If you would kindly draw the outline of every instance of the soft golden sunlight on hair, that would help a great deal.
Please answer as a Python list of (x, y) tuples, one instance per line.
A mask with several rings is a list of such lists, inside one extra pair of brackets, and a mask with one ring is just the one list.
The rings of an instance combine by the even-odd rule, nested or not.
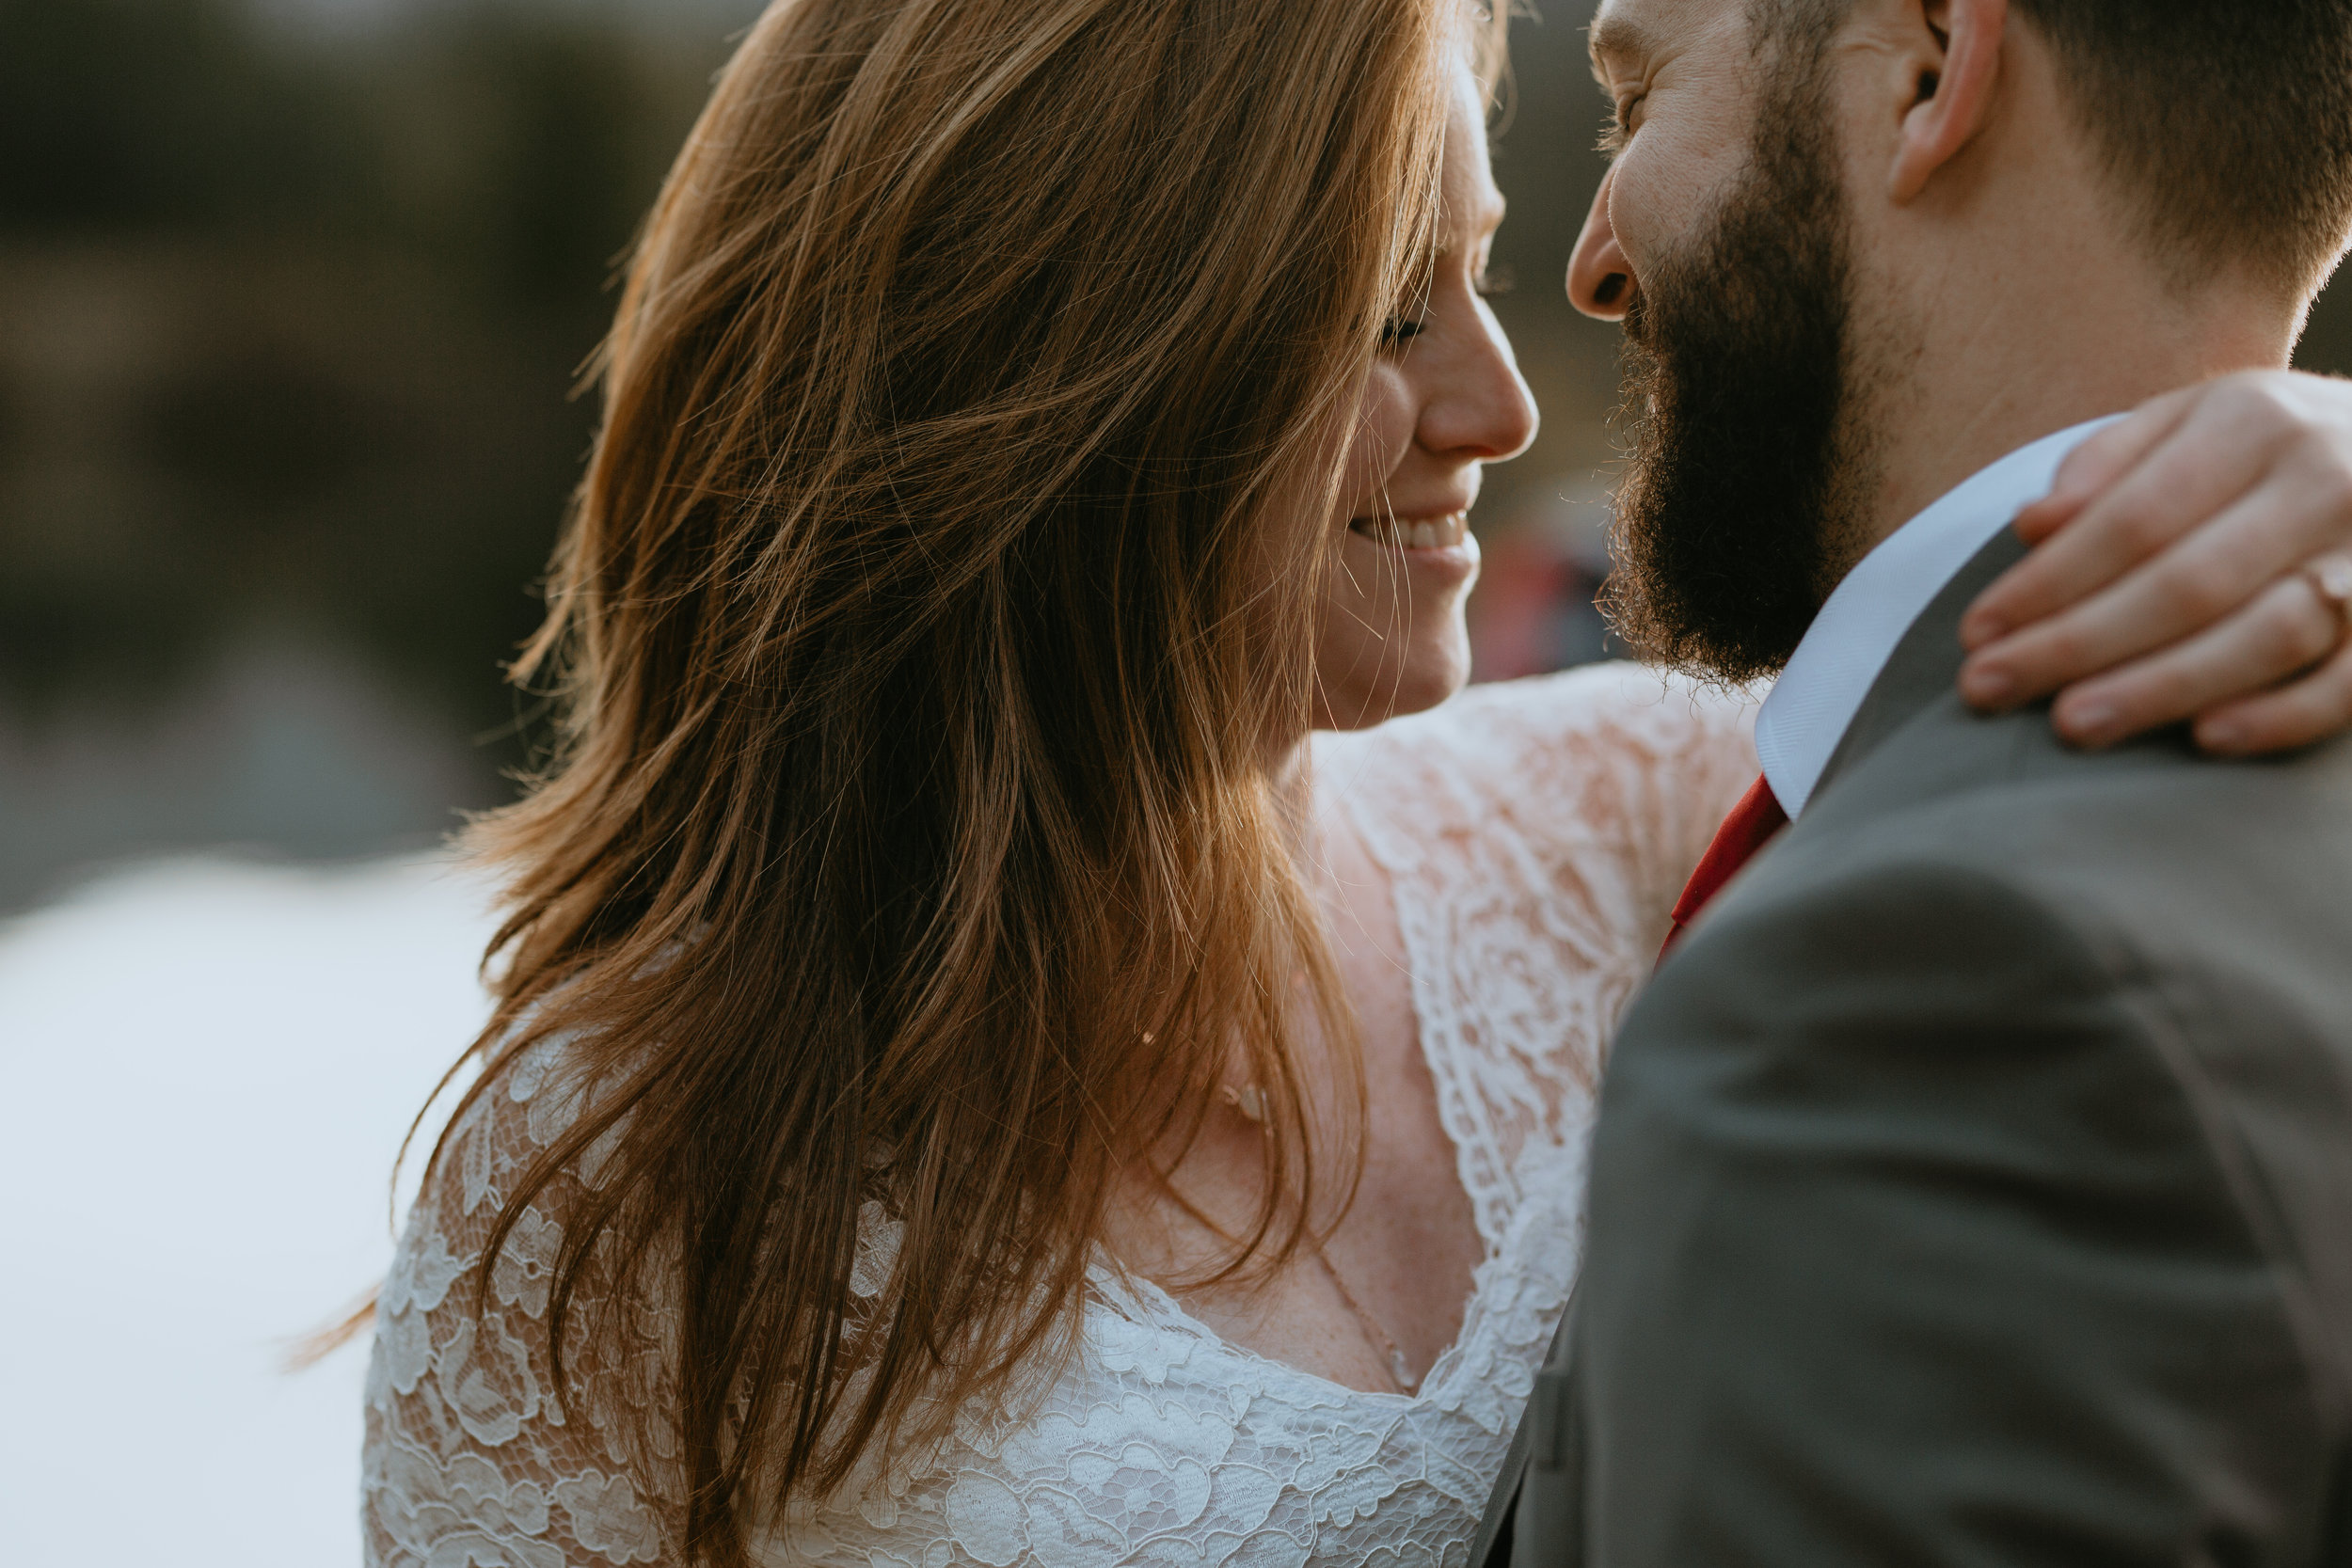
[[(1293, 1245), (1311, 1205), (1294, 1040), (1301, 974), (1314, 1016), (1345, 1027), (1311, 906), (1284, 848), (1292, 807), (1263, 740), (1306, 729), (1328, 534), (1267, 517), (1351, 409), (1432, 244), (1450, 70), (1464, 21), (1454, 0), (1306, 0), (1287, 6), (1096, 0), (787, 0), (750, 34), (677, 164), (639, 249), (602, 366), (607, 416), (522, 675), (553, 679), (566, 741), (526, 801), (480, 824), (474, 847), (511, 879), (498, 1019), (478, 1043), (488, 1094), (529, 1042), (558, 1037), (594, 1099), (502, 1204), (501, 1227), (553, 1203), (564, 1236), (550, 1305), (562, 1393), (617, 1424), (697, 1561), (742, 1563), (746, 1521), (836, 1484), (878, 1445), (919, 1440), (1060, 1347), (1115, 1173), (1181, 1146), (1237, 1051), (1269, 1097), (1264, 1208), (1232, 1264)], [(880, 1202), (904, 1227), (887, 1282), (853, 1291), (860, 1206)], [(674, 1331), (646, 1354), (630, 1314), (658, 1299)], [(1328, 460), (1310, 518), (1339, 505), (1341, 464)]]

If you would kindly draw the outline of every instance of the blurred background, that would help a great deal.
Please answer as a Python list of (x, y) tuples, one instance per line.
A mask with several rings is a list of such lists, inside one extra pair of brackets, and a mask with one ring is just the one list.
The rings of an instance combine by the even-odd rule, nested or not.
[[(753, 0), (0, 0), (0, 1181), (11, 1197), (0, 1333), (0, 1505), (19, 1561), (309, 1563), (353, 1560), (359, 1352), (294, 1379), (275, 1370), (284, 1339), (332, 1313), (382, 1268), (389, 1164), (407, 1119), (483, 1014), (471, 969), (487, 931), (483, 897), (433, 853), (459, 813), (504, 799), (531, 721), (498, 673), (539, 613), (532, 593), (592, 427), (574, 380), (611, 311), (612, 271)], [(1599, 103), (1583, 65), (1585, 0), (1554, 0), (1515, 30), (1516, 82), (1496, 168), (1511, 206), (1495, 261), (1517, 287), (1496, 303), (1546, 415), (1535, 450), (1491, 476), (1477, 522), (1488, 557), (1472, 620), (1479, 677), (1518, 676), (1597, 657), (1615, 333), (1569, 310), (1559, 279), (1597, 181)], [(2322, 301), (2302, 356), (2313, 368), (2352, 369), (2352, 294)]]
[[(592, 400), (570, 395), (611, 309), (612, 271), (753, 0), (0, 0), (0, 911), (22, 910), (101, 866), (163, 851), (230, 845), (311, 861), (432, 843), (464, 808), (502, 800), (525, 719), (498, 672), (539, 611), (532, 592), (591, 431)], [(1497, 303), (1547, 417), (1537, 448), (1491, 474), (1479, 522), (1489, 563), (1473, 609), (1480, 676), (1516, 676), (1597, 657), (1603, 639), (1588, 600), (1600, 566), (1615, 333), (1569, 310), (1559, 279), (1601, 166), (1592, 149), (1601, 106), (1584, 71), (1581, 0), (1516, 27), (1516, 86), (1496, 158), (1510, 207), (1496, 261), (1515, 287)], [(2306, 350), (2316, 364), (2352, 364), (2352, 310), (2322, 306)]]
[(515, 0), (403, 5), (390, 0), (0, 0), (0, 907), (22, 906), (90, 866), (163, 849), (237, 843), (301, 858), (345, 856), (437, 836), (456, 807), (491, 803), (520, 748), (498, 666), (535, 620), (532, 594), (591, 427), (592, 401), (568, 395), (611, 309), (607, 282), (734, 33), (757, 10), (748, 0)]

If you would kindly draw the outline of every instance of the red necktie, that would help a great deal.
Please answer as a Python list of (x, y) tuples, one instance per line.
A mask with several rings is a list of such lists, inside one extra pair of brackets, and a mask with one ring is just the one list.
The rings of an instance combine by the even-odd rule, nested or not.
[(1661, 961), (1715, 895), (1788, 820), (1766, 778), (1760, 776), (1725, 818), (1686, 887), (1672, 914), (1673, 925), (1659, 956)]

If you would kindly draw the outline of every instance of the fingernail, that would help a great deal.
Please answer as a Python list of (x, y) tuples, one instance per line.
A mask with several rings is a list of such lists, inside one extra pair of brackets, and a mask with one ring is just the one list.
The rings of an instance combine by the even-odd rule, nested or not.
[(2118, 711), (2109, 704), (2092, 703), (2069, 709), (2061, 719), (2064, 726), (2073, 737), (2086, 744), (2099, 744), (2109, 738), (2109, 733), (2117, 724)]
[(2209, 752), (2231, 753), (2241, 752), (2248, 745), (2249, 736), (2244, 727), (2233, 721), (2211, 721), (2198, 726), (2197, 735), (2200, 743)]
[(1973, 702), (1981, 705), (1998, 705), (2011, 701), (2018, 689), (2015, 676), (1996, 668), (1967, 673), (1963, 681), (1964, 694)]

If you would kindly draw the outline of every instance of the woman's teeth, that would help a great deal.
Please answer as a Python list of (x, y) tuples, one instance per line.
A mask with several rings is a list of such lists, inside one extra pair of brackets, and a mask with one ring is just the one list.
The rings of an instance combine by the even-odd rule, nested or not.
[(1467, 514), (1457, 513), (1434, 519), (1408, 521), (1389, 517), (1360, 518), (1351, 522), (1352, 530), (1375, 542), (1400, 548), (1426, 549), (1457, 546), (1463, 543), (1467, 534)]

